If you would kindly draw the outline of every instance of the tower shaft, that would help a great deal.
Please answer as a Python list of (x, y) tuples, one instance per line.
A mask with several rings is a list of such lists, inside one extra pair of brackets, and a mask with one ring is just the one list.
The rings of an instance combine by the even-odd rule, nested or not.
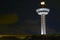
[(41, 15), (41, 35), (46, 35), (46, 28), (45, 19), (45, 15)]

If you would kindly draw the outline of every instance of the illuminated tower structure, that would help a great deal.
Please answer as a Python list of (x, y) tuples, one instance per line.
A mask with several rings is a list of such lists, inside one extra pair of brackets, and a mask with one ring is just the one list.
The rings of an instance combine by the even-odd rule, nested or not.
[(41, 35), (46, 35), (46, 27), (45, 16), (46, 15), (49, 13), (50, 9), (46, 8), (46, 5), (44, 1), (42, 1), (41, 4), (41, 8), (36, 9), (36, 13), (37, 11), (38, 15), (41, 15)]

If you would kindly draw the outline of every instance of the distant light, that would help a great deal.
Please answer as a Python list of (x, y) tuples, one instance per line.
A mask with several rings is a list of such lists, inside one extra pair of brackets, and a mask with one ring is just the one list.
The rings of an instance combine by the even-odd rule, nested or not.
[(41, 5), (45, 5), (45, 2), (41, 2)]

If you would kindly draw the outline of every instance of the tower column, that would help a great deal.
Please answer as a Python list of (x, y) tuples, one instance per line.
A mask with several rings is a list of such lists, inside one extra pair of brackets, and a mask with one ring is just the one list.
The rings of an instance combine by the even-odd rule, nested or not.
[(46, 28), (45, 19), (45, 15), (42, 14), (41, 17), (41, 35), (46, 35)]

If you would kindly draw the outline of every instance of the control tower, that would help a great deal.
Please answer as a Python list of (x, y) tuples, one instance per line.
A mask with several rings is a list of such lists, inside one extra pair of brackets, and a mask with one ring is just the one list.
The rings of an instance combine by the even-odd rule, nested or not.
[(41, 35), (46, 35), (46, 27), (45, 16), (46, 15), (49, 13), (50, 9), (46, 8), (46, 5), (44, 1), (42, 1), (41, 4), (41, 8), (36, 9), (36, 13), (37, 11), (38, 15), (41, 15)]

